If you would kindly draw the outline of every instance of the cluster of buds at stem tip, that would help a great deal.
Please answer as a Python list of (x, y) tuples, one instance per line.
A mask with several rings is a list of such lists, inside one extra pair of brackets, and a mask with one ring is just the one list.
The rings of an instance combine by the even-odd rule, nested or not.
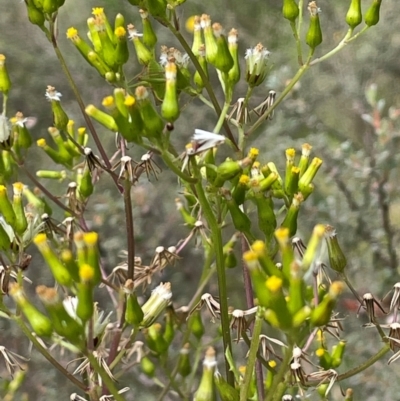
[(308, 10), (310, 14), (310, 21), (308, 30), (306, 36), (306, 42), (313, 52), (316, 47), (322, 43), (322, 33), (320, 25), (319, 14), (321, 10), (317, 5), (315, 1), (311, 1), (308, 5)]

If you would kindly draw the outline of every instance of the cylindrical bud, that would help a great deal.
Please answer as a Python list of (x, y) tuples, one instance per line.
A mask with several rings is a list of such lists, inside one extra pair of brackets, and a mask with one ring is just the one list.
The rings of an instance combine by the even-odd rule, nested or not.
[(370, 7), (366, 12), (365, 17), (365, 22), (368, 27), (376, 25), (379, 21), (380, 15), (380, 8), (382, 0), (373, 0), (373, 1)]
[(88, 105), (85, 110), (86, 114), (93, 118), (101, 124), (112, 131), (116, 132), (118, 131), (118, 127), (114, 119), (108, 114), (98, 109), (93, 105)]
[(130, 23), (127, 27), (129, 34), (129, 35), (132, 40), (136, 53), (139, 63), (147, 66), (154, 57), (152, 53), (143, 43), (140, 39), (137, 32), (136, 28), (131, 24)]
[(13, 204), (12, 204), (15, 214), (16, 218), (14, 226), (14, 230), (17, 234), (22, 235), (27, 228), (28, 224), (25, 213), (24, 207), (22, 201), (22, 195), (24, 186), (21, 182), (13, 183), (13, 193), (14, 191), (13, 200)]
[(336, 230), (331, 226), (327, 225), (325, 228), (325, 238), (328, 249), (330, 267), (334, 270), (340, 273), (343, 272), (347, 264), (346, 258), (338, 242)]
[(25, 293), (20, 285), (16, 283), (10, 284), (9, 293), (17, 304), (23, 313), (30, 324), (33, 330), (37, 335), (41, 336), (50, 337), (52, 333), (53, 329), (52, 324), (49, 318), (43, 314), (33, 305), (29, 301), (26, 297)]
[(214, 374), (217, 364), (214, 347), (209, 347), (206, 352), (205, 358), (203, 362), (203, 371), (200, 383), (198, 388), (194, 396), (193, 401), (215, 401), (215, 387), (213, 378)]
[(128, 279), (124, 286), (124, 291), (127, 295), (126, 301), (125, 320), (135, 328), (139, 326), (143, 319), (144, 315), (143, 311), (139, 304), (134, 288), (134, 283), (132, 279)]
[(47, 240), (46, 234), (40, 232), (34, 239), (34, 243), (35, 243), (50, 269), (56, 281), (60, 284), (69, 287), (72, 283), (72, 277), (70, 272), (66, 267), (59, 259), (55, 252), (51, 248)]
[(11, 87), (11, 83), (6, 65), (5, 60), (6, 62), (6, 57), (4, 54), (0, 54), (0, 91), (4, 93), (7, 97), (9, 91)]
[(94, 288), (93, 281), (94, 275), (94, 271), (93, 267), (87, 264), (84, 264), (79, 266), (80, 283), (77, 284), (77, 295), (78, 301), (76, 309), (76, 315), (84, 322), (88, 321), (93, 315), (94, 311), (93, 288)]
[(351, 3), (348, 11), (346, 15), (346, 23), (353, 29), (357, 27), (362, 21), (361, 0), (351, 0)]
[(179, 116), (180, 112), (178, 100), (176, 81), (177, 73), (177, 65), (173, 62), (167, 62), (165, 69), (166, 86), (165, 90), (165, 94), (161, 108), (161, 114), (163, 118), (170, 122), (174, 122)]
[(14, 210), (11, 202), (9, 198), (7, 193), (7, 189), (4, 185), (0, 185), (0, 212), (7, 224), (8, 224), (13, 227), (14, 227), (16, 219), (15, 211)]
[(294, 23), (297, 18), (299, 14), (299, 8), (295, 0), (283, 0), (283, 6), (282, 10), (284, 18), (288, 20), (293, 23)]
[(191, 373), (192, 369), (189, 356), (190, 348), (190, 344), (186, 343), (181, 349), (179, 353), (178, 368), (178, 372), (182, 377), (186, 377)]
[(150, 297), (147, 301), (142, 307), (144, 315), (143, 321), (141, 323), (141, 327), (148, 327), (152, 324), (171, 302), (172, 293), (171, 290), (171, 284), (167, 282), (168, 283), (162, 283), (152, 291), (152, 293)]
[(306, 35), (306, 42), (311, 49), (315, 50), (316, 47), (322, 43), (322, 33), (319, 18), (319, 13), (322, 11), (318, 7), (315, 1), (311, 1), (308, 5), (308, 10), (310, 14), (310, 21), (309, 28)]

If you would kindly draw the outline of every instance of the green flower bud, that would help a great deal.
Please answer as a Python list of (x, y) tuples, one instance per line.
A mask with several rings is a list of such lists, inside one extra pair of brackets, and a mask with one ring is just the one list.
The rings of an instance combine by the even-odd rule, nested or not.
[(78, 192), (79, 194), (84, 200), (91, 196), (94, 190), (94, 186), (93, 184), (91, 172), (88, 166), (86, 164), (83, 171), (81, 179), (78, 184)]
[(86, 129), (85, 127), (82, 127), (78, 128), (78, 133), (77, 140), (78, 144), (84, 147), (86, 146), (89, 139), (89, 137), (86, 131)]
[(345, 397), (344, 401), (353, 401), (353, 390), (350, 388), (348, 388), (345, 393)]
[(6, 60), (6, 56), (2, 54), (0, 54), (0, 91), (7, 95), (11, 87), (11, 83), (6, 65), (5, 60)]
[(12, 175), (13, 173), (13, 161), (11, 157), (10, 152), (6, 150), (0, 150), (0, 177), (3, 177), (4, 182), (1, 182), (1, 180), (0, 180), (0, 184), (5, 184)]
[(62, 95), (59, 91), (58, 93), (55, 88), (51, 86), (47, 86), (46, 93), (45, 95), (47, 100), (49, 100), (51, 103), (54, 121), (54, 126), (60, 130), (66, 130), (69, 119), (67, 115), (61, 106), (60, 101)]
[(28, 226), (24, 208), (22, 201), (22, 195), (24, 186), (21, 182), (13, 183), (13, 202), (12, 206), (15, 213), (16, 218), (15, 223), (13, 227), (15, 232), (20, 235), (24, 233)]
[(153, 17), (157, 17), (166, 18), (166, 14), (167, 2), (164, 0), (146, 0), (145, 4), (146, 8)]
[(362, 21), (361, 0), (351, 0), (351, 3), (348, 11), (346, 15), (346, 23), (353, 29), (357, 27)]
[(110, 68), (95, 51), (89, 51), (88, 56), (88, 61), (99, 73), (102, 77), (107, 78), (108, 78), (108, 81), (112, 81), (112, 80), (108, 74), (110, 73)]
[(17, 140), (18, 144), (18, 146), (22, 148), (27, 149), (32, 145), (32, 137), (30, 133), (25, 124), (28, 120), (29, 119), (25, 118), (21, 112), (17, 112), (12, 122), (18, 134)]
[(375, 25), (379, 22), (380, 14), (380, 8), (382, 0), (373, 0), (373, 1), (370, 7), (366, 12), (365, 17), (365, 21), (366, 25), (370, 27)]
[(325, 225), (319, 224), (314, 227), (313, 232), (309, 241), (307, 245), (307, 248), (303, 256), (302, 264), (302, 268), (304, 272), (308, 270), (314, 260), (315, 260), (320, 243), (325, 233)]
[(157, 112), (150, 101), (148, 97), (149, 96), (147, 88), (143, 86), (136, 87), (135, 93), (139, 108), (142, 118), (144, 124), (144, 128), (146, 133), (149, 138), (159, 139), (164, 127), (164, 123), (161, 117)]
[(332, 347), (331, 358), (332, 356), (332, 363), (331, 368), (336, 368), (341, 365), (344, 353), (346, 346), (346, 341), (341, 340), (338, 344)]
[(79, 265), (79, 271), (80, 281), (77, 285), (77, 297), (78, 301), (76, 309), (76, 315), (84, 322), (88, 321), (93, 315), (94, 311), (93, 289), (94, 287), (93, 281), (95, 272), (93, 267), (87, 264)]
[[(208, 65), (206, 60), (206, 56), (205, 45), (201, 44), (198, 50), (198, 60), (201, 67), (204, 73), (208, 80), (209, 75), (208, 74)], [(193, 78), (199, 92), (204, 88), (205, 84), (198, 71), (196, 69), (196, 71)]]
[(153, 51), (157, 42), (157, 37), (153, 29), (150, 19), (148, 18), (149, 14), (146, 10), (140, 9), (139, 12), (142, 19), (143, 29), (143, 44), (149, 49)]
[(222, 401), (239, 401), (239, 398), (240, 399), (238, 390), (237, 390), (229, 384), (226, 381), (218, 371), (217, 370), (214, 374), (214, 381), (219, 395)]
[(173, 306), (169, 306), (166, 311), (165, 318), (165, 328), (163, 336), (164, 339), (168, 345), (169, 346), (173, 340), (175, 336), (176, 315), (172, 307)]
[(265, 285), (267, 291), (270, 299), (269, 302), (269, 308), (274, 311), (277, 316), (278, 321), (279, 325), (278, 327), (283, 330), (289, 330), (292, 326), (292, 316), (289, 310), (283, 291), (283, 281), (280, 277), (272, 276), (266, 280)]
[(77, 283), (80, 281), (79, 272), (79, 267), (75, 260), (73, 255), (70, 249), (65, 249), (61, 252), (60, 257), (60, 259), (62, 262), (66, 267), (71, 275), (72, 278), (75, 283)]
[(319, 18), (319, 14), (321, 11), (317, 6), (316, 1), (311, 1), (308, 5), (308, 10), (310, 13), (310, 21), (309, 28), (306, 35), (306, 42), (309, 47), (314, 51), (316, 47), (322, 43), (322, 33)]
[(194, 227), (197, 220), (194, 216), (190, 214), (190, 213), (185, 207), (182, 202), (180, 198), (176, 198), (175, 201), (175, 202), (177, 209), (181, 214), (183, 219), (184, 219), (185, 223), (189, 228), (193, 228)]
[(66, 266), (63, 265), (56, 254), (50, 247), (47, 240), (46, 234), (40, 233), (34, 238), (34, 242), (37, 247), (45, 260), (51, 271), (56, 281), (60, 284), (69, 287), (72, 285), (72, 277)]
[(190, 344), (186, 343), (181, 349), (179, 353), (178, 368), (178, 372), (182, 377), (186, 377), (191, 373), (192, 369), (190, 361), (189, 354)]
[(163, 118), (170, 122), (174, 122), (179, 116), (180, 112), (179, 108), (177, 92), (176, 83), (177, 69), (176, 64), (172, 62), (168, 62), (165, 67), (165, 71), (166, 85), (165, 94), (161, 108), (161, 113)]
[(37, 146), (43, 149), (48, 156), (56, 163), (58, 164), (62, 164), (69, 168), (71, 167), (70, 162), (70, 160), (66, 160), (61, 156), (60, 156), (59, 152), (47, 145), (45, 138), (41, 138), (37, 140)]
[(229, 160), (229, 159), (220, 164), (217, 168), (217, 174), (216, 178), (213, 185), (219, 188), (228, 180), (231, 180), (243, 171), (243, 168), (247, 166), (253, 162), (248, 158), (246, 158), (239, 161)]
[(114, 55), (115, 65), (119, 67), (123, 65), (128, 61), (129, 57), (129, 53), (127, 41), (126, 31), (124, 27), (121, 26), (116, 28), (114, 32), (116, 39), (116, 46), (114, 51)]
[(345, 256), (338, 242), (336, 231), (332, 226), (327, 225), (325, 228), (325, 238), (328, 249), (330, 267), (337, 272), (342, 273), (347, 265), (347, 261)]
[(293, 315), (293, 322), (292, 324), (294, 328), (298, 328), (298, 327), (302, 326), (305, 321), (308, 320), (311, 314), (311, 308), (307, 305), (306, 305)]
[(71, 343), (82, 346), (84, 338), (84, 331), (82, 326), (67, 313), (62, 302), (59, 297), (55, 288), (49, 288), (43, 285), (36, 287), (36, 292), (46, 309), (50, 317), (55, 332), (61, 336), (67, 338)]
[(98, 55), (102, 55), (102, 45), (98, 34), (96, 21), (95, 18), (91, 17), (87, 19), (88, 30), (89, 28), (88, 36), (93, 45), (95, 51)]
[(135, 328), (139, 326), (143, 319), (144, 315), (141, 307), (140, 306), (135, 293), (133, 280), (128, 279), (124, 285), (124, 291), (126, 294), (126, 302), (125, 319), (127, 323), (131, 325)]
[(36, 7), (34, 1), (32, 0), (25, 0), (25, 1), (27, 8), (28, 18), (31, 23), (40, 27), (44, 27), (45, 18), (42, 11)]
[(281, 227), (285, 227), (289, 229), (289, 236), (291, 237), (295, 235), (297, 231), (297, 220), (300, 207), (300, 206), (304, 199), (302, 194), (300, 193), (299, 193), (293, 196), (292, 202), (286, 215), (281, 225)]
[(83, 240), (86, 247), (86, 263), (90, 265), (93, 269), (93, 276), (92, 281), (95, 286), (101, 282), (101, 272), (99, 260), (98, 238), (98, 234), (95, 232), (85, 232), (83, 235)]
[(83, 266), (82, 265), (87, 263), (87, 250), (86, 245), (83, 239), (84, 233), (80, 231), (79, 231), (74, 234), (74, 243), (76, 248), (77, 260), (79, 266)]
[(205, 332), (205, 329), (202, 321), (200, 312), (199, 311), (195, 311), (190, 317), (189, 319), (188, 326), (190, 329), (190, 333), (191, 333), (200, 341)]
[(285, 182), (285, 193), (291, 197), (298, 191), (298, 185), (300, 173), (300, 169), (297, 167), (293, 166), (290, 171), (290, 173), (286, 175)]
[(11, 283), (9, 289), (9, 293), (17, 304), (28, 321), (32, 328), (35, 333), (39, 336), (50, 337), (52, 333), (53, 329), (52, 324), (49, 318), (43, 314), (33, 305), (29, 301), (26, 297), (25, 293), (20, 285), (16, 283)]
[[(11, 239), (8, 233), (4, 227), (3, 224), (7, 224), (2, 221), (0, 219), (0, 250), (5, 251), (9, 251), (11, 244)], [(11, 228), (10, 226), (7, 227)]]
[(253, 199), (255, 201), (257, 208), (258, 222), (258, 226), (260, 230), (264, 233), (267, 245), (272, 240), (277, 224), (274, 209), (273, 199), (269, 195), (265, 196), (264, 193), (259, 192)]
[(235, 85), (239, 82), (240, 78), (240, 67), (237, 40), (238, 42), (238, 33), (236, 29), (231, 29), (228, 35), (228, 45), (229, 51), (233, 60), (233, 64), (232, 68), (228, 71), (228, 82), (233, 85)]
[(270, 69), (268, 65), (268, 60), (270, 52), (260, 43), (253, 48), (247, 49), (245, 57), (246, 63), (246, 80), (248, 84), (251, 88), (258, 86), (263, 83)]
[(314, 327), (318, 327), (325, 326), (329, 322), (331, 318), (332, 312), (335, 306), (337, 297), (339, 296), (343, 289), (343, 283), (336, 281), (331, 284), (328, 292), (321, 301), (312, 312), (310, 318), (311, 323)]
[(193, 43), (191, 49), (193, 53), (196, 57), (199, 57), (200, 53), (199, 48), (200, 50), (200, 46), (203, 46), (204, 50), (204, 56), (205, 54), (205, 47), (203, 43), (202, 35), (201, 30), (201, 21), (200, 17), (196, 15), (195, 17), (194, 15), (194, 22), (193, 39)]
[(158, 355), (163, 355), (168, 349), (168, 343), (164, 339), (162, 333), (162, 326), (158, 323), (153, 323), (148, 329), (144, 331), (145, 337), (147, 341), (147, 344), (151, 350), (155, 352)]
[(250, 273), (252, 281), (254, 291), (256, 295), (258, 300), (258, 304), (264, 307), (269, 307), (270, 303), (270, 295), (266, 289), (265, 283), (267, 278), (267, 276), (261, 268), (261, 266), (258, 260), (258, 256), (256, 252), (251, 250), (247, 251), (243, 254), (243, 259)]
[(218, 53), (218, 48), (211, 24), (211, 20), (209, 15), (203, 14), (201, 17), (201, 26), (203, 29), (205, 42), (206, 52), (206, 59), (209, 64), (215, 65), (216, 60)]
[(155, 372), (156, 368), (155, 364), (146, 356), (144, 356), (141, 360), (140, 362), (143, 373), (147, 375), (147, 376), (151, 378), (154, 377)]
[(139, 35), (134, 25), (130, 24), (126, 27), (128, 28), (129, 36), (132, 40), (136, 53), (139, 63), (147, 66), (154, 57), (152, 53), (142, 42), (139, 38)]
[(288, 307), (290, 312), (293, 316), (304, 307), (305, 303), (305, 284), (299, 264), (295, 261), (293, 261), (291, 267), (290, 272), (291, 274), (289, 282), (290, 283), (289, 288), (289, 294)]
[(229, 211), (230, 212), (235, 229), (240, 232), (247, 233), (250, 231), (251, 226), (251, 222), (249, 218), (240, 208), (233, 199), (231, 194), (229, 190), (221, 190), (222, 194), (225, 198)]
[(100, 29), (104, 29), (112, 44), (116, 44), (116, 39), (114, 35), (114, 31), (105, 13), (104, 12), (104, 8), (102, 7), (95, 7), (93, 8), (92, 9), (92, 13), (99, 30)]
[(214, 347), (209, 347), (206, 352), (205, 357), (203, 363), (203, 371), (200, 383), (198, 388), (194, 395), (193, 401), (216, 401), (215, 390), (215, 386), (213, 378), (216, 368), (217, 364)]
[(297, 18), (299, 14), (299, 8), (297, 4), (294, 0), (283, 0), (283, 7), (282, 11), (283, 13), (283, 17), (293, 23), (294, 23)]
[(257, 240), (251, 245), (251, 249), (257, 257), (259, 263), (265, 273), (269, 276), (275, 276), (283, 279), (285, 284), (287, 284), (283, 275), (282, 271), (278, 269), (276, 265), (272, 260), (268, 253), (268, 249), (264, 241)]
[(299, 181), (298, 185), (301, 192), (305, 191), (307, 194), (307, 188), (314, 178), (322, 164), (322, 160), (316, 157), (315, 157), (310, 164), (307, 169), (304, 173), (299, 180)]
[(241, 205), (244, 203), (246, 194), (248, 190), (250, 181), (250, 179), (248, 175), (242, 174), (239, 179), (232, 193), (232, 197), (233, 197), (236, 203), (236, 204)]
[(98, 109), (93, 105), (88, 105), (85, 110), (86, 114), (93, 118), (108, 129), (112, 131), (118, 131), (118, 127), (113, 117), (106, 113), (101, 111)]
[(162, 283), (157, 287), (153, 290), (151, 295), (147, 302), (142, 306), (142, 310), (144, 314), (143, 322), (142, 320), (141, 324), (142, 327), (149, 327), (159, 316), (171, 302), (170, 300), (172, 296), (171, 288), (171, 284), (167, 282), (168, 283)]
[(57, 155), (63, 160), (63, 164), (67, 164), (68, 166), (72, 165), (72, 161), (73, 157), (67, 149), (66, 144), (61, 136), (60, 132), (57, 128), (53, 127), (49, 127), (48, 132), (54, 141), (58, 148)]
[(234, 62), (228, 47), (228, 44), (225, 36), (222, 32), (222, 26), (218, 23), (213, 23), (212, 28), (213, 32), (216, 39), (217, 49), (217, 55), (215, 59), (214, 66), (219, 70), (226, 73), (230, 71), (234, 64)]
[(320, 347), (315, 352), (316, 355), (319, 359), (319, 364), (324, 370), (328, 370), (331, 368), (332, 360), (331, 356), (324, 348)]
[(294, 256), (293, 249), (290, 242), (289, 229), (285, 227), (279, 227), (275, 232), (275, 237), (278, 243), (281, 252), (282, 258), (282, 272), (284, 276), (285, 280), (290, 280), (291, 274), (291, 267), (294, 260)]
[(7, 193), (7, 189), (4, 185), (0, 185), (0, 214), (3, 216), (6, 223), (13, 227), (15, 226), (16, 218), (15, 212), (12, 205)]
[[(115, 16), (114, 27), (114, 29), (117, 29), (119, 27), (124, 27), (125, 25), (125, 19), (123, 15), (119, 13)], [(115, 34), (115, 31), (114, 32)]]
[(52, 14), (58, 11), (59, 8), (64, 4), (65, 0), (43, 0), (42, 6), (43, 8), (43, 12), (48, 14)]

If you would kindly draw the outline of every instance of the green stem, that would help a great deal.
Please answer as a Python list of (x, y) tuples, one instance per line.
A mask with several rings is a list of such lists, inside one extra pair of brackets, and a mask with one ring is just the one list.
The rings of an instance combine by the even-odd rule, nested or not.
[(91, 365), (97, 374), (99, 374), (105, 385), (116, 401), (125, 401), (124, 397), (119, 394), (117, 389), (115, 386), (113, 381), (107, 373), (103, 368), (98, 362), (94, 355), (91, 353), (87, 353), (86, 356), (88, 359)]
[(338, 376), (337, 380), (335, 381), (341, 381), (349, 378), (365, 370), (379, 360), (390, 350), (390, 347), (387, 343), (383, 348), (365, 362), (357, 367), (350, 370)]
[(290, 22), (290, 26), (291, 26), (294, 38), (295, 38), (299, 65), (302, 66), (303, 64), (302, 50), (301, 43), (296, 27), (295, 22), (291, 21)]
[(260, 307), (256, 315), (255, 322), (252, 334), (252, 338), (250, 348), (246, 365), (246, 369), (244, 379), (240, 389), (240, 401), (246, 401), (248, 398), (248, 393), (251, 382), (253, 375), (254, 368), (257, 358), (257, 353), (259, 345), (259, 337), (261, 333), (263, 319), (261, 315)]
[[(196, 57), (193, 53), (190, 47), (179, 31), (170, 23), (165, 24), (165, 20), (161, 23), (167, 26), (173, 34), (178, 40), (186, 52), (189, 56), (204, 83), (207, 92), (213, 105), (213, 107), (218, 116), (222, 115), (221, 114), (221, 109), (210, 82), (205, 74)], [(235, 141), (232, 133), (226, 121), (224, 121), (223, 125), (226, 132), (227, 136), (237, 149), (237, 145)]]
[(297, 30), (297, 36), (300, 37), (301, 35), (301, 29), (303, 21), (303, 14), (304, 4), (304, 0), (299, 0), (299, 5), (298, 3), (299, 11), (298, 21)]
[(214, 133), (218, 134), (224, 122), (228, 111), (230, 106), (230, 102), (227, 98), (226, 102), (225, 102), (222, 110), (217, 123), (213, 131)]
[(174, 163), (171, 159), (169, 154), (166, 150), (161, 153), (161, 156), (166, 165), (179, 177), (183, 180), (189, 183), (193, 183), (194, 184), (198, 182), (198, 178), (192, 177), (182, 172)]
[[(218, 282), (221, 319), (222, 334), (224, 347), (224, 356), (227, 349), (232, 353), (232, 348), (230, 332), (230, 324), (228, 312), (228, 301), (226, 282), (226, 278), (224, 262), (223, 247), (221, 229), (214, 214), (203, 188), (201, 179), (201, 175), (197, 165), (194, 159), (192, 159), (192, 164), (197, 180), (195, 187), (199, 203), (200, 203), (201, 209), (211, 232), (211, 238), (216, 258), (216, 263)], [(226, 375), (228, 383), (234, 386), (234, 377), (232, 372), (230, 371), (228, 362), (225, 358)]]
[(361, 304), (363, 304), (363, 301), (361, 297), (351, 283), (347, 276), (345, 272), (343, 272), (339, 274), (339, 276), (346, 284), (350, 290), (359, 302)]
[(281, 94), (277, 99), (273, 105), (264, 112), (247, 132), (245, 135), (250, 136), (266, 119), (273, 111), (283, 100), (288, 94), (294, 86), (300, 79), (310, 66), (308, 62), (303, 65), (285, 88)]
[[(329, 58), (338, 52), (348, 44), (353, 32), (353, 28), (349, 28), (349, 29), (345, 36), (337, 46), (329, 52), (323, 56), (314, 60), (310, 63), (311, 66), (321, 62)], [(358, 36), (362, 31), (361, 31), (356, 35)]]
[(7, 105), (8, 95), (4, 93), (3, 94), (3, 104), (2, 115), (5, 116), (6, 116), (6, 111)]
[(128, 250), (128, 279), (134, 280), (134, 272), (135, 264), (134, 266), (135, 254), (134, 229), (132, 211), (131, 188), (131, 184), (129, 179), (125, 179), (124, 192), (124, 203), (126, 223), (127, 244)]
[(76, 386), (86, 393), (87, 390), (86, 385), (77, 379), (53, 358), (46, 348), (44, 348), (34, 335), (31, 332), (25, 324), (20, 316), (14, 316), (13, 319), (16, 322), (27, 337), (33, 344), (38, 351), (60, 372), (69, 380)]
[(285, 375), (288, 370), (288, 366), (292, 357), (293, 346), (291, 343), (288, 348), (286, 350), (284, 358), (276, 375), (274, 378), (271, 388), (268, 390), (268, 394), (266, 400), (267, 401), (280, 401), (281, 398), (280, 398), (277, 390), (283, 380), (283, 379)]

